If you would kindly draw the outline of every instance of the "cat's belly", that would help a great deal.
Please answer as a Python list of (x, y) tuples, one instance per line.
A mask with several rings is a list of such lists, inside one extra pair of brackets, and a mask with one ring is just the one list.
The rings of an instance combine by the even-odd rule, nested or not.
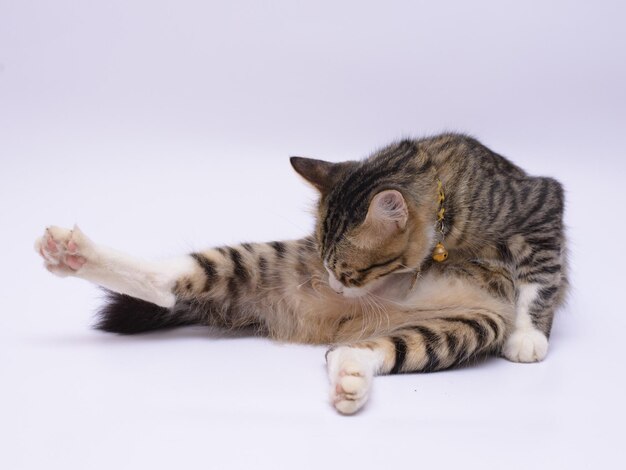
[(379, 287), (370, 294), (380, 305), (392, 319), (392, 323), (403, 323), (403, 319), (430, 318), (446, 317), (464, 314), (471, 310), (481, 309), (500, 312), (509, 315), (513, 315), (513, 303), (493, 296), (487, 289), (470, 279), (446, 275), (441, 271), (429, 271), (414, 281), (413, 275), (399, 275), (397, 279), (390, 279), (386, 284)]
[(465, 278), (446, 275), (443, 270), (432, 270), (425, 273), (414, 282), (414, 276), (410, 274), (399, 274), (391, 277), (366, 295), (356, 298), (349, 298), (335, 292), (328, 288), (323, 288), (315, 292), (300, 293), (298, 303), (294, 310), (298, 325), (299, 336), (298, 340), (311, 343), (329, 343), (345, 341), (354, 341), (391, 332), (417, 320), (461, 316), (478, 310), (496, 312), (512, 319), (513, 311), (513, 304), (495, 297), (473, 280)]

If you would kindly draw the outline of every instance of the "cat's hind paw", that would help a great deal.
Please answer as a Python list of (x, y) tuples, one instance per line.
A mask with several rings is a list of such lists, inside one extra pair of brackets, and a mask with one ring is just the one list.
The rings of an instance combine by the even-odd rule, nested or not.
[(513, 362), (524, 363), (529, 363), (542, 361), (547, 354), (548, 346), (548, 340), (543, 333), (535, 329), (521, 329), (513, 332), (506, 342), (503, 348), (503, 355), (509, 360)]
[(62, 277), (74, 274), (82, 268), (87, 262), (87, 258), (86, 253), (91, 242), (80, 230), (76, 225), (72, 230), (54, 226), (49, 226), (41, 237), (35, 241), (35, 250), (41, 255), (44, 260), (45, 267), (52, 273)]
[(363, 407), (369, 396), (369, 392), (371, 385), (371, 378), (369, 377), (354, 364), (347, 364), (345, 368), (341, 370), (340, 375), (337, 379), (331, 392), (331, 400), (335, 408), (342, 414), (353, 414)]
[(350, 347), (345, 346), (330, 351), (327, 355), (328, 371), (331, 384), (330, 395), (331, 402), (337, 411), (346, 415), (354, 414), (362, 408), (368, 400), (374, 375), (379, 366), (380, 360), (378, 353), (369, 349)]

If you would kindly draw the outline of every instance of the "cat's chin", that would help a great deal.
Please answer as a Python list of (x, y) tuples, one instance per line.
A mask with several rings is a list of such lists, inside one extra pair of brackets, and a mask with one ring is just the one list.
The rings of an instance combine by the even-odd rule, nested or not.
[(385, 292), (386, 287), (385, 287), (388, 283), (389, 279), (385, 278), (380, 278), (369, 283), (363, 287), (348, 287), (342, 286), (341, 291), (337, 293), (345, 298), (352, 299), (356, 299), (368, 296), (370, 294), (378, 295)]
[(369, 293), (368, 289), (362, 288), (358, 288), (344, 287), (341, 293), (339, 294), (346, 298), (353, 299), (360, 298), (365, 296)]

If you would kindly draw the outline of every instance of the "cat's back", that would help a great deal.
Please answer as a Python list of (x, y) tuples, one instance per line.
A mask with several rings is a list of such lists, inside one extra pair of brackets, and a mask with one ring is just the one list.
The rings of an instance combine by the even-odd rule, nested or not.
[(416, 145), (421, 153), (426, 155), (441, 171), (446, 172), (470, 175), (484, 174), (486, 176), (495, 176), (499, 175), (516, 178), (524, 178), (528, 177), (525, 171), (503, 156), (495, 152), (471, 136), (459, 133), (445, 133), (431, 137), (415, 140)]
[(490, 149), (474, 138), (461, 134), (443, 134), (416, 141), (416, 145), (430, 158), (436, 168), (437, 175), (444, 183), (448, 200), (447, 215), (450, 224), (465, 227), (465, 231), (473, 233), (475, 237), (484, 237), (491, 238), (497, 235), (511, 235), (517, 233), (529, 234), (543, 227), (550, 227), (558, 231), (562, 230), (562, 220), (564, 209), (564, 190), (562, 184), (550, 177), (532, 176), (506, 158)]

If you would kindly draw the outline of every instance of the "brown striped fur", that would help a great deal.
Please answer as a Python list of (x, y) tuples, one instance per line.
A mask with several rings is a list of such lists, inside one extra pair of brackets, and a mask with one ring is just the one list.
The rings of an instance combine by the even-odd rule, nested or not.
[[(403, 141), (385, 148), (364, 161), (335, 164), (308, 159), (292, 158), (293, 167), (320, 191), (316, 236), (294, 241), (251, 244), (209, 250), (191, 255), (197, 261), (195, 271), (177, 281), (175, 292), (179, 300), (174, 310), (191, 322), (233, 327), (253, 326), (279, 341), (320, 344), (377, 345), (388, 352), (385, 372), (432, 370), (445, 368), (479, 355), (500, 350), (513, 325), (517, 283), (540, 282), (540, 295), (530, 311), (534, 325), (549, 336), (553, 312), (563, 296), (566, 284), (563, 253), (563, 191), (555, 180), (527, 176), (521, 169), (467, 136), (448, 134), (416, 141)], [(375, 195), (391, 190), (401, 192), (409, 215), (405, 227), (382, 235), (366, 225)], [(429, 257), (435, 242), (437, 180), (441, 179), (446, 195), (445, 241), (451, 256), (444, 264), (433, 263)], [(369, 288), (370, 283), (378, 283), (367, 296), (351, 300), (331, 290), (323, 261), (346, 286)]]
[[(362, 161), (335, 163), (292, 157), (293, 168), (320, 192), (315, 233), (301, 240), (243, 244), (206, 250), (163, 262), (144, 261), (92, 242), (79, 228), (49, 227), (35, 244), (48, 270), (60, 276), (78, 276), (111, 290), (100, 315), (99, 329), (125, 334), (196, 324), (233, 328), (251, 327), (279, 341), (331, 345), (327, 358), (333, 405), (342, 413), (354, 413), (366, 403), (374, 374), (438, 371), (488, 354), (501, 354), (514, 362), (534, 362), (545, 358), (555, 310), (563, 299), (567, 285), (563, 219), (564, 199), (562, 186), (554, 179), (533, 177), (470, 137), (457, 134), (446, 134), (419, 140), (406, 140), (390, 145)], [(450, 255), (444, 263), (434, 262), (431, 255), (442, 237)], [(442, 203), (438, 186), (442, 185), (445, 198)], [(436, 215), (444, 210), (443, 225)]]
[[(419, 140), (405, 140), (391, 145), (360, 162), (335, 163), (292, 157), (294, 169), (320, 192), (315, 234), (300, 240), (252, 243), (197, 252), (175, 264), (177, 272), (172, 285), (162, 270), (111, 254), (122, 267), (119, 273), (90, 264), (89, 256), (76, 248), (89, 242), (78, 230), (51, 229), (37, 246), (53, 271), (80, 276), (118, 288), (102, 311), (100, 329), (128, 333), (189, 324), (203, 324), (231, 328), (251, 327), (279, 341), (330, 345), (334, 363), (329, 365), (335, 406), (342, 412), (353, 413), (366, 402), (370, 374), (441, 370), (483, 355), (501, 353), (515, 362), (533, 362), (544, 358), (555, 310), (563, 299), (567, 286), (563, 224), (564, 199), (562, 186), (553, 179), (528, 176), (523, 170), (468, 136), (448, 134)], [(439, 238), (437, 212), (444, 207), (443, 235), (450, 257), (443, 263), (435, 263), (430, 256)], [(61, 263), (57, 241), (64, 237), (73, 262), (85, 267), (73, 268)], [(131, 263), (145, 270), (130, 283), (124, 279)], [(137, 283), (144, 278), (173, 288), (173, 293)], [(445, 202), (438, 201), (438, 182), (443, 186)], [(150, 298), (157, 298), (160, 306), (149, 304)], [(357, 350), (366, 356), (353, 356)], [(137, 298), (127, 297), (137, 291)]]

